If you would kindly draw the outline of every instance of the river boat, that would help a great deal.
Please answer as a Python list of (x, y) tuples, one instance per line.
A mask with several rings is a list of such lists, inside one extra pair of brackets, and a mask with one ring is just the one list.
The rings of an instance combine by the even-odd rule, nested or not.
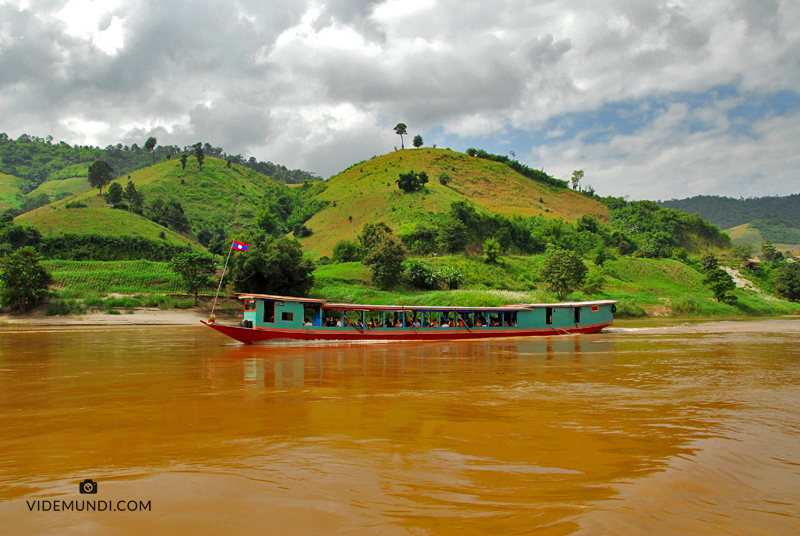
[(219, 324), (213, 318), (203, 323), (223, 334), (243, 343), (254, 343), (280, 340), (321, 341), (427, 341), (508, 337), (522, 337), (596, 333), (612, 324), (617, 302), (609, 300), (545, 304), (511, 304), (498, 307), (428, 306), (376, 305), (330, 303), (325, 300), (256, 294), (246, 294), (238, 297), (244, 302), (244, 319), (238, 327)]

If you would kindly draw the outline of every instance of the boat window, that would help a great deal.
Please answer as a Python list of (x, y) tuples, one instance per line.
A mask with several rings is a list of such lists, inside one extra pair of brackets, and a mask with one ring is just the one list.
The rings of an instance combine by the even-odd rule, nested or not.
[(256, 300), (245, 300), (244, 303), (244, 311), (247, 312), (251, 312), (256, 311)]
[(552, 325), (553, 323), (553, 308), (549, 307), (545, 308), (546, 314), (546, 324), (548, 325)]
[(574, 323), (578, 325), (581, 321), (581, 308), (579, 307), (575, 307), (574, 310)]
[(281, 316), (281, 320), (284, 321), (293, 322), (294, 318), (294, 313), (292, 312), (282, 312)]
[(275, 318), (275, 305), (274, 301), (264, 301), (263, 320), (264, 323), (274, 324)]

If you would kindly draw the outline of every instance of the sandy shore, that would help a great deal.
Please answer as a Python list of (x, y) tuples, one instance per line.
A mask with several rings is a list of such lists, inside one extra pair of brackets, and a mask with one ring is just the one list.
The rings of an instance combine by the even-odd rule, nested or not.
[[(22, 315), (0, 315), (0, 325), (66, 326), (75, 325), (97, 325), (120, 326), (145, 325), (198, 325), (200, 321), (208, 319), (208, 308), (195, 308), (183, 310), (161, 310), (157, 308), (134, 308), (131, 313), (124, 311), (117, 315), (109, 314), (105, 312), (93, 312), (78, 316), (67, 315), (63, 316), (44, 316), (44, 308), (38, 308), (32, 312)], [(237, 318), (217, 314), (218, 320), (227, 323), (237, 322)]]

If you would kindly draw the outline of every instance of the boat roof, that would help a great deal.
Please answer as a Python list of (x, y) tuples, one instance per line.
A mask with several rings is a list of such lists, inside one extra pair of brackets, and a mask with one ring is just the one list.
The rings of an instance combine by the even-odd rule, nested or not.
[(392, 305), (380, 305), (337, 303), (330, 303), (323, 299), (299, 298), (274, 295), (254, 294), (244, 294), (239, 296), (239, 299), (256, 299), (282, 301), (291, 301), (319, 305), (324, 309), (328, 310), (377, 312), (382, 311), (459, 311), (505, 312), (522, 311), (545, 307), (577, 307), (615, 304), (619, 301), (609, 300), (602, 300), (579, 302), (566, 302), (546, 304), (525, 303), (509, 304), (497, 307), (451, 306), (414, 306)]
[(305, 303), (322, 304), (326, 303), (326, 300), (322, 299), (301, 298), (276, 295), (254, 294), (243, 294), (238, 296), (238, 298), (243, 300), (248, 299), (257, 299), (281, 301), (291, 301)]

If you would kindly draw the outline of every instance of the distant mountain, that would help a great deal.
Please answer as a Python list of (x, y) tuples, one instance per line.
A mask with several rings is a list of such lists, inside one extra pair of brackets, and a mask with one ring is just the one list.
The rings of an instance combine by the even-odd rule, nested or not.
[(683, 199), (674, 199), (661, 202), (661, 206), (682, 211), (690, 214), (699, 213), (700, 217), (717, 225), (722, 229), (730, 229), (757, 220), (781, 220), (792, 228), (800, 228), (800, 194), (793, 194), (785, 197), (768, 197), (741, 199), (716, 196), (699, 196)]

